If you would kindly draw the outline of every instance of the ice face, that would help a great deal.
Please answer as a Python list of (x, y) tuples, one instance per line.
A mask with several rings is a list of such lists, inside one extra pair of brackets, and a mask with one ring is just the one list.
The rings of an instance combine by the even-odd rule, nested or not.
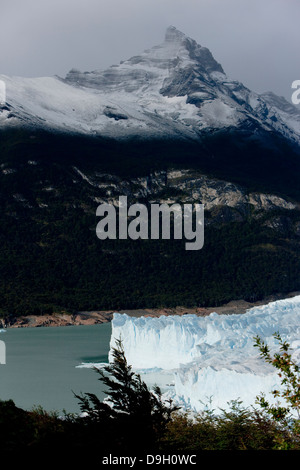
[(133, 318), (125, 314), (114, 314), (109, 357), (111, 361), (111, 349), (116, 346), (116, 340), (121, 337), (128, 363), (132, 365), (134, 369), (150, 375), (155, 371), (160, 386), (157, 369), (160, 369), (162, 384), (166, 373), (173, 376), (174, 387), (164, 388), (166, 393), (180, 403), (197, 411), (205, 407), (211, 397), (213, 407), (226, 408), (229, 401), (240, 399), (246, 407), (255, 403), (256, 396), (262, 392), (268, 394), (274, 387), (278, 387), (280, 382), (275, 369), (260, 358), (258, 349), (254, 347), (254, 337), (258, 335), (268, 344), (272, 352), (278, 351), (278, 344), (273, 335), (277, 332), (291, 345), (294, 361), (300, 362), (300, 296), (292, 298), (278, 301), (248, 310), (245, 314), (225, 315), (211, 314), (205, 317), (199, 317), (195, 315), (148, 317)]

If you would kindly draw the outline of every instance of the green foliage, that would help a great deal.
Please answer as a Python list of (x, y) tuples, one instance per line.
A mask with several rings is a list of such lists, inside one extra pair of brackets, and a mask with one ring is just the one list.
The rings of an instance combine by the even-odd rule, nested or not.
[(253, 451), (272, 450), (279, 449), (278, 442), (282, 443), (280, 448), (300, 450), (300, 443), (296, 436), (281, 427), (273, 420), (255, 410), (250, 410), (242, 407), (242, 402), (232, 402), (228, 411), (222, 411), (218, 414), (214, 414), (207, 412), (198, 413), (196, 417), (189, 414), (177, 414), (170, 422), (161, 444), (163, 451), (174, 452), (198, 453), (205, 450), (216, 451), (228, 450), (235, 451)]
[[(130, 439), (126, 444), (127, 446), (139, 444), (139, 450), (144, 449), (148, 446), (153, 447), (157, 441), (164, 432), (167, 424), (171, 419), (173, 413), (179, 409), (170, 401), (164, 404), (160, 388), (156, 385), (152, 392), (142, 379), (140, 375), (133, 372), (131, 367), (127, 362), (121, 340), (117, 340), (117, 347), (112, 349), (113, 362), (102, 369), (95, 369), (100, 376), (99, 379), (107, 388), (106, 394), (108, 403), (100, 401), (95, 394), (87, 393), (83, 395), (75, 395), (80, 403), (81, 410), (86, 416), (85, 420), (88, 427), (91, 423), (93, 426), (97, 425), (111, 430), (112, 434), (119, 434), (119, 430), (131, 429)], [(124, 445), (125, 435), (122, 436)]]
[(12, 400), (2, 401), (1, 399), (0, 404), (0, 450), (7, 452), (16, 451), (23, 452), (28, 449), (47, 448), (49, 449), (57, 444), (59, 440), (64, 438), (65, 425), (58, 417), (56, 413), (47, 413), (40, 407), (34, 410), (28, 412), (22, 409), (18, 408)]
[[(289, 343), (283, 340), (278, 332), (273, 335), (279, 343), (279, 351), (272, 356), (268, 345), (258, 336), (255, 337), (255, 342), (254, 346), (259, 349), (261, 357), (268, 363), (278, 369), (278, 375), (281, 381), (282, 390), (275, 389), (271, 391), (274, 397), (278, 399), (275, 405), (268, 402), (264, 394), (257, 396), (257, 402), (264, 411), (266, 413), (283, 426), (286, 430), (290, 430), (291, 434), (296, 437), (299, 443), (300, 433), (300, 383), (299, 366), (293, 361)], [(287, 448), (286, 443), (279, 439), (278, 444), (279, 448)], [(279, 400), (280, 398), (284, 400), (286, 406), (282, 405)], [(297, 418), (294, 417), (296, 413)]]
[(32, 213), (20, 214), (15, 218), (0, 212), (0, 282), (1, 314), (5, 317), (66, 311), (70, 312), (84, 310), (113, 310), (124, 309), (187, 306), (216, 306), (234, 299), (257, 300), (269, 295), (299, 290), (300, 268), (299, 246), (293, 238), (289, 241), (266, 229), (260, 221), (233, 222), (226, 225), (210, 226), (205, 229), (205, 241), (203, 249), (196, 252), (185, 251), (184, 240), (110, 240), (100, 241), (96, 236), (95, 230), (97, 222), (95, 215), (80, 209), (60, 207), (60, 201), (51, 203), (51, 207)]

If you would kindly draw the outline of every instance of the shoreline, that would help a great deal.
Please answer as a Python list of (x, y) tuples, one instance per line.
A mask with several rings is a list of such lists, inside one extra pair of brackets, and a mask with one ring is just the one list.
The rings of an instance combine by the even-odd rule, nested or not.
[(294, 297), (300, 294), (299, 290), (286, 294), (279, 294), (268, 296), (260, 301), (252, 302), (248, 302), (244, 300), (233, 300), (218, 307), (207, 307), (203, 308), (199, 307), (191, 308), (180, 306), (173, 308), (155, 308), (119, 310), (91, 311), (84, 311), (73, 314), (65, 314), (57, 313), (42, 315), (32, 315), (17, 317), (8, 325), (2, 325), (3, 328), (25, 328), (48, 327), (73, 326), (92, 325), (107, 323), (111, 322), (114, 313), (126, 314), (130, 316), (137, 317), (145, 316), (150, 317), (158, 317), (162, 315), (170, 316), (171, 315), (177, 315), (194, 314), (200, 316), (206, 316), (213, 312), (223, 315), (244, 313), (251, 308), (261, 306), (275, 301)]

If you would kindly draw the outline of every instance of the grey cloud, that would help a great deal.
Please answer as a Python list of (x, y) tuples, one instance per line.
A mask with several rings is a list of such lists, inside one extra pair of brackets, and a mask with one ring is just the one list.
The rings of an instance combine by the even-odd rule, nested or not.
[(11, 75), (33, 76), (58, 75), (64, 76), (73, 66), (84, 71), (104, 68), (128, 58), (162, 41), (166, 27), (172, 24), (204, 46), (208, 47), (229, 76), (240, 81), (253, 90), (260, 92), (271, 90), (290, 99), (292, 81), (300, 78), (298, 46), (300, 42), (300, 30), (299, 25), (300, 1), (294, 0), (103, 0), (1, 0), (0, 32), (0, 73)]

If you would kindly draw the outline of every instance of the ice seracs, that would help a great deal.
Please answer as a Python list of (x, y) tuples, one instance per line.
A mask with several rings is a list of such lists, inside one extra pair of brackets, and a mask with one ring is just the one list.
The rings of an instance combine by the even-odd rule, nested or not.
[[(274, 387), (278, 387), (280, 383), (276, 370), (270, 365), (265, 363), (254, 346), (254, 337), (258, 335), (268, 344), (273, 352), (279, 352), (273, 334), (279, 332), (284, 340), (289, 342), (293, 351), (293, 357), (296, 362), (300, 361), (300, 295), (293, 298), (282, 300), (248, 310), (245, 314), (223, 315), (213, 313), (205, 317), (199, 317), (195, 315), (148, 317), (135, 318), (124, 314), (114, 314), (110, 347), (110, 360), (112, 349), (116, 344), (116, 339), (122, 339), (127, 360), (135, 370), (142, 371), (146, 379), (163, 384), (164, 392), (183, 405), (197, 411), (206, 407), (211, 397), (213, 408), (226, 408), (231, 400), (241, 400), (245, 406), (254, 405), (256, 396), (261, 393), (269, 394)], [(166, 386), (165, 376), (173, 380), (173, 386)]]

